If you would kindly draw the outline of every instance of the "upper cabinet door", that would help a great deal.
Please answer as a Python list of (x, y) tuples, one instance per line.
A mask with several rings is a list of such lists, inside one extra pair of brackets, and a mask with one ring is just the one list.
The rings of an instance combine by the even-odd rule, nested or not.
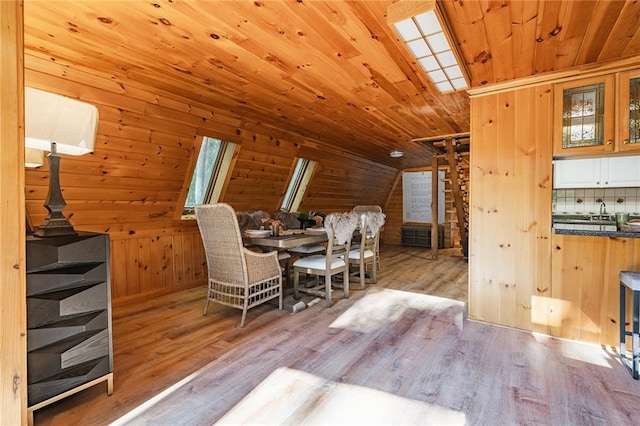
[(640, 150), (640, 70), (632, 71), (620, 73), (619, 79), (618, 96), (619, 119), (618, 126), (618, 138), (619, 144), (618, 149), (621, 151), (636, 150)]
[(600, 180), (604, 187), (636, 187), (640, 186), (640, 155), (632, 155), (634, 156), (610, 157), (602, 158), (602, 172)]
[(554, 155), (565, 156), (583, 153), (613, 151), (615, 98), (614, 87), (615, 80), (614, 75), (609, 75), (555, 84), (554, 93)]
[(553, 179), (554, 182), (553, 189), (564, 188), (592, 188), (602, 186), (601, 177), (601, 171), (602, 163), (600, 158), (588, 158), (584, 159), (558, 160), (554, 162)]

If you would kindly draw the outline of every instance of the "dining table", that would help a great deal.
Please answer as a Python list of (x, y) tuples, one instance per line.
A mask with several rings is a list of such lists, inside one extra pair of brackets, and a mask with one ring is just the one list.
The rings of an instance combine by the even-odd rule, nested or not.
[(322, 232), (303, 230), (289, 230), (283, 231), (278, 236), (250, 237), (245, 234), (243, 237), (243, 241), (245, 245), (249, 245), (262, 247), (266, 249), (277, 250), (286, 250), (310, 244), (317, 244), (327, 242), (328, 238), (326, 232)]

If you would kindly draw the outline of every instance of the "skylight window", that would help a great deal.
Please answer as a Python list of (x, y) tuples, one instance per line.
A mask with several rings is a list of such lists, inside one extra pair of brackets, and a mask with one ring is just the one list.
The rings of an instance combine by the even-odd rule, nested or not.
[(451, 46), (435, 10), (430, 10), (416, 16), (408, 18), (393, 24), (402, 39), (439, 91), (443, 93), (469, 88), (463, 69), (458, 61), (456, 53)]
[(227, 179), (230, 166), (236, 146), (235, 144), (208, 137), (204, 137), (202, 142), (185, 202), (183, 211), (183, 215), (190, 215), (194, 213), (195, 206), (199, 204), (215, 203), (219, 201), (222, 191)]
[(286, 192), (283, 201), (281, 205), (281, 209), (290, 212), (297, 211), (300, 205), (308, 184), (315, 169), (317, 163), (300, 157), (297, 162)]

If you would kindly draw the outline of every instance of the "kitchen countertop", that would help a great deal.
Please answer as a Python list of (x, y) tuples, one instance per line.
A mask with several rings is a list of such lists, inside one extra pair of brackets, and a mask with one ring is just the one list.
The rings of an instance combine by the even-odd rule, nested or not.
[(555, 234), (564, 235), (571, 235), (594, 236), (610, 237), (627, 238), (640, 238), (640, 232), (625, 232), (614, 230), (602, 230), (603, 227), (599, 225), (591, 225), (592, 229), (583, 225), (583, 229), (563, 229), (563, 228), (554, 226), (554, 230)]
[[(640, 238), (640, 232), (628, 232), (630, 229), (617, 230), (614, 215), (600, 215), (592, 213), (587, 214), (583, 213), (554, 213), (552, 217), (553, 227), (555, 234), (568, 235), (600, 236), (605, 237), (632, 238)], [(632, 214), (628, 219), (640, 219), (636, 214)]]

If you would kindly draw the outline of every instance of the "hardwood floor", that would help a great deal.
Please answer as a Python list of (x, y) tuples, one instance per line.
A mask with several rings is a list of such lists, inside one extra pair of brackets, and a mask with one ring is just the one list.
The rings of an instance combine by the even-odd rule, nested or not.
[(195, 289), (127, 306), (115, 306), (113, 313), (115, 365), (115, 389), (112, 396), (106, 396), (106, 386), (99, 385), (35, 412), (36, 425), (158, 424), (163, 425), (244, 424), (577, 424), (640, 424), (640, 382), (633, 380), (612, 349), (577, 343), (466, 320), (467, 264), (461, 256), (441, 255), (438, 261), (429, 260), (429, 250), (383, 245), (379, 283), (362, 291), (355, 284), (347, 301), (338, 297), (330, 309), (318, 303), (294, 315), (267, 305), (250, 310), (245, 328), (238, 328), (241, 311), (219, 306), (210, 307), (210, 314), (202, 317), (205, 289)]

